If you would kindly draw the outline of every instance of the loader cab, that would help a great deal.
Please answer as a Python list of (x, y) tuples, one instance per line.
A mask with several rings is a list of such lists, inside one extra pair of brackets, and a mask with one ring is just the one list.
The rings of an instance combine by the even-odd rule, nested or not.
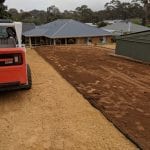
[(22, 23), (20, 22), (13, 22), (9, 20), (1, 20), (0, 18), (0, 48), (1, 48), (5, 47), (3, 48), (16, 47), (22, 47)]
[(16, 37), (16, 33), (14, 29), (15, 28), (9, 27), (0, 27), (0, 48), (7, 48), (16, 47), (17, 42)]

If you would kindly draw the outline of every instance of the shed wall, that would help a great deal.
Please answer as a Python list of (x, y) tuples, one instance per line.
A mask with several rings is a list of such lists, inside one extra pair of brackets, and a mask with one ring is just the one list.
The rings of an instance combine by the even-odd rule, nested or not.
[(132, 58), (138, 60), (146, 62), (150, 62), (150, 43), (134, 42), (132, 41), (122, 40), (121, 39), (117, 41), (116, 53), (117, 55), (121, 55)]

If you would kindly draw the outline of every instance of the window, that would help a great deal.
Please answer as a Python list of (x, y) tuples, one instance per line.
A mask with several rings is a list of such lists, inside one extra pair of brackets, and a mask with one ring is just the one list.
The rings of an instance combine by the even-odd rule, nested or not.
[(7, 48), (16, 47), (16, 34), (14, 29), (13, 28), (1, 27), (0, 28), (0, 48)]
[(92, 38), (90, 37), (86, 38), (85, 39), (85, 43), (87, 44), (91, 44), (92, 42)]
[(99, 39), (101, 44), (103, 41), (103, 37), (99, 37), (101, 38)]
[(8, 34), (6, 30), (6, 27), (0, 27), (0, 38), (7, 38), (8, 36)]
[(76, 42), (77, 41), (73, 38), (69, 38), (71, 39), (68, 39), (68, 44), (75, 44)]

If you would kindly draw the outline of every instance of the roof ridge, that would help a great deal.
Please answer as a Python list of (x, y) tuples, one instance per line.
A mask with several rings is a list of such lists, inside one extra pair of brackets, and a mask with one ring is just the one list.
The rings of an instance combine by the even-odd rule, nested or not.
[(91, 26), (78, 20), (71, 19), (71, 20), (79, 23), (83, 25), (87, 26), (91, 28), (94, 28), (99, 29), (97, 27)]
[(63, 29), (68, 23), (72, 21), (73, 20), (70, 20), (68, 21), (63, 25), (53, 34), (52, 35), (51, 37), (55, 36), (55, 35)]

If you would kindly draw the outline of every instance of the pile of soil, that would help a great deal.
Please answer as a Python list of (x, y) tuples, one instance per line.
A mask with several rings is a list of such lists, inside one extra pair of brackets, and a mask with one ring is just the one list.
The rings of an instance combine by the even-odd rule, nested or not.
[(47, 61), (68, 81), (95, 107), (101, 111), (110, 121), (129, 138), (134, 142), (141, 148), (146, 150), (150, 149), (150, 85), (150, 66), (145, 64), (138, 63), (109, 55), (112, 50), (107, 50), (103, 48), (82, 46), (59, 46), (55, 47), (39, 47), (35, 50)]

